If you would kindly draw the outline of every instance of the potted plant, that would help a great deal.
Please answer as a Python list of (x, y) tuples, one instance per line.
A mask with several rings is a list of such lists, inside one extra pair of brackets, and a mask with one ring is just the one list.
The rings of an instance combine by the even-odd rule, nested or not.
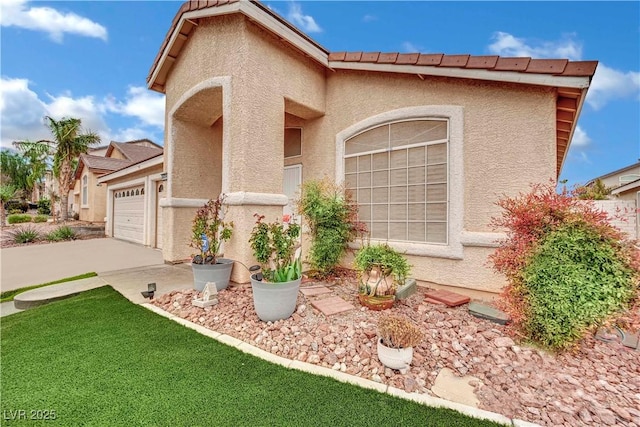
[(298, 293), (302, 276), (302, 266), (298, 240), (300, 236), (300, 226), (294, 222), (289, 222), (289, 218), (285, 217), (282, 222), (267, 223), (263, 221), (265, 217), (255, 213), (256, 223), (251, 233), (250, 242), (254, 256), (260, 264), (262, 271), (251, 276), (251, 282), (255, 309), (258, 316), (262, 321), (274, 321), (290, 317), (295, 310)]
[(392, 369), (405, 370), (410, 366), (413, 355), (413, 347), (419, 344), (423, 340), (423, 335), (419, 328), (406, 318), (397, 316), (387, 315), (389, 316), (381, 316), (378, 322), (378, 334), (377, 351), (379, 360), (386, 366)]
[(395, 300), (395, 294), (398, 286), (404, 283), (410, 271), (410, 266), (404, 256), (386, 244), (368, 245), (359, 250), (354, 260), (354, 265), (358, 273), (358, 284), (359, 298), (362, 304), (373, 310), (382, 310), (392, 307)]
[(197, 211), (192, 224), (192, 232), (190, 246), (199, 251), (192, 259), (192, 268), (194, 276), (194, 289), (202, 292), (207, 282), (215, 282), (217, 290), (225, 289), (228, 285), (233, 265), (233, 260), (220, 257), (219, 253), (222, 243), (230, 239), (233, 232), (233, 222), (225, 222), (223, 206), (225, 195), (221, 194), (217, 199), (211, 199)]

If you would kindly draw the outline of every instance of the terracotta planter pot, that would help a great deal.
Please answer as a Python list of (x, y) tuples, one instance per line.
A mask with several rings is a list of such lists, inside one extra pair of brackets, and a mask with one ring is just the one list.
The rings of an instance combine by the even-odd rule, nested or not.
[(388, 309), (392, 307), (395, 301), (395, 295), (373, 296), (363, 294), (359, 294), (359, 300), (362, 305), (370, 309), (370, 310), (379, 311)]

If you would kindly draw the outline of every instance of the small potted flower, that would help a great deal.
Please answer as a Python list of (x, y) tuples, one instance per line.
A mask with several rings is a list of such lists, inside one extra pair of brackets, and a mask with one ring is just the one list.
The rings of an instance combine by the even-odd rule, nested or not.
[(378, 334), (377, 351), (379, 360), (386, 366), (392, 369), (405, 370), (410, 366), (413, 355), (413, 347), (419, 344), (423, 339), (423, 335), (419, 328), (406, 318), (397, 316), (388, 315), (386, 316), (381, 316), (378, 322)]
[(220, 257), (219, 253), (223, 242), (229, 240), (233, 233), (233, 222), (224, 222), (224, 202), (225, 196), (224, 194), (215, 199), (211, 199), (197, 211), (192, 224), (192, 232), (190, 246), (199, 252), (192, 257), (192, 268), (194, 276), (194, 289), (202, 292), (207, 282), (215, 282), (218, 291), (226, 288), (229, 282), (234, 260)]
[(290, 317), (294, 312), (302, 276), (302, 266), (299, 241), (300, 233), (300, 226), (294, 222), (290, 222), (290, 216), (285, 216), (282, 223), (277, 221), (270, 223), (264, 222), (264, 216), (255, 213), (256, 221), (250, 237), (250, 244), (255, 258), (260, 264), (262, 271), (251, 276), (251, 280), (255, 310), (259, 318), (263, 321), (274, 321)]
[(395, 300), (395, 294), (398, 287), (404, 283), (410, 271), (410, 266), (404, 256), (386, 244), (368, 245), (359, 250), (354, 259), (354, 266), (358, 273), (358, 285), (359, 297), (361, 304), (373, 310), (382, 310), (392, 307)]

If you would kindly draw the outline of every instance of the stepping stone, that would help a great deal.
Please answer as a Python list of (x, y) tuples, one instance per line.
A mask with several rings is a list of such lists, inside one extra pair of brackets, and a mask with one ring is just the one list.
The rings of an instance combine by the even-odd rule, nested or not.
[(314, 296), (327, 294), (332, 292), (329, 288), (322, 286), (309, 286), (311, 287), (306, 287), (300, 288), (300, 292), (306, 297), (310, 297)]
[(625, 335), (620, 329), (616, 328), (608, 329), (602, 327), (597, 330), (595, 335), (595, 339), (606, 343), (615, 342), (622, 343), (625, 337)]
[(425, 297), (424, 301), (431, 304), (438, 305), (446, 305), (442, 302), (428, 297)]
[(450, 307), (458, 306), (470, 302), (470, 297), (466, 296), (456, 293), (444, 290), (435, 290), (426, 292), (425, 296), (434, 300), (439, 301), (444, 303)]
[(345, 301), (341, 298), (337, 296), (326, 298), (319, 300), (315, 300), (311, 302), (312, 306), (320, 311), (327, 316), (355, 309), (353, 305)]
[(437, 376), (431, 389), (434, 394), (444, 399), (477, 408), (479, 405), (479, 400), (475, 394), (474, 387), (469, 383), (472, 381), (481, 382), (478, 378), (471, 376), (457, 377), (453, 371), (447, 368), (443, 368)]
[(470, 302), (468, 307), (470, 314), (476, 317), (488, 320), (492, 322), (500, 324), (505, 325), (511, 322), (510, 317), (505, 313), (491, 306), (476, 302)]
[(409, 297), (413, 294), (417, 292), (416, 280), (412, 278), (408, 278), (410, 279), (406, 279), (404, 285), (400, 286), (396, 291), (396, 299), (398, 300), (405, 299)]
[(627, 331), (624, 331), (624, 338), (622, 342), (622, 344), (633, 349), (640, 351), (640, 338), (638, 334), (633, 334)]

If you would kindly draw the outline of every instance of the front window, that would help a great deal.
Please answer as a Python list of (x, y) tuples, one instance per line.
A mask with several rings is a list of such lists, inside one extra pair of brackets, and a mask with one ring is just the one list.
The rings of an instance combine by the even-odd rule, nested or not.
[(448, 154), (449, 128), (447, 119), (425, 119), (394, 122), (366, 130), (345, 141), (344, 154), (345, 187), (351, 191), (359, 205), (359, 219), (368, 225), (372, 239), (440, 244), (448, 244)]
[(84, 175), (82, 179), (82, 205), (84, 206), (88, 205), (88, 176)]

